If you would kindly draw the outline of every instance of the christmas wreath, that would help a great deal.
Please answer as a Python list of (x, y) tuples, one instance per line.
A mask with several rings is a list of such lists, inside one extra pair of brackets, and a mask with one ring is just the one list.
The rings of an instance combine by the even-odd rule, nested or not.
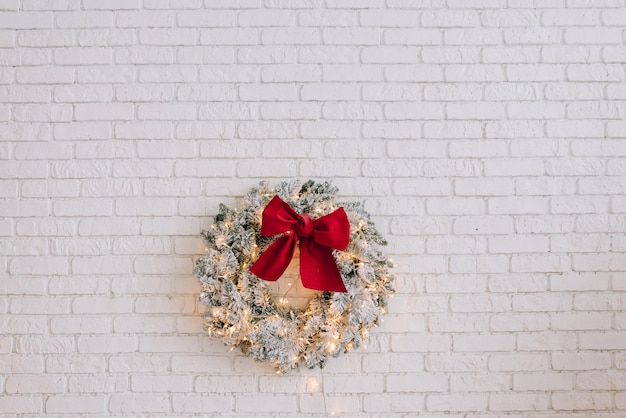
[[(209, 336), (217, 338), (257, 360), (270, 362), (280, 375), (303, 364), (309, 368), (323, 367), (327, 359), (358, 347), (368, 338), (371, 326), (377, 326), (385, 309), (388, 297), (393, 294), (392, 262), (381, 253), (380, 246), (386, 244), (360, 203), (356, 202), (339, 204), (334, 201), (338, 189), (329, 183), (291, 181), (282, 183), (272, 189), (264, 182), (247, 193), (241, 208), (231, 208), (222, 204), (210, 229), (201, 232), (207, 247), (205, 255), (195, 261), (195, 274), (203, 288), (199, 300), (209, 307), (203, 315), (205, 328)], [(270, 290), (271, 283), (282, 276), (299, 244), (300, 274), (303, 286), (316, 291), (304, 307), (288, 306), (285, 297), (275, 297)]]

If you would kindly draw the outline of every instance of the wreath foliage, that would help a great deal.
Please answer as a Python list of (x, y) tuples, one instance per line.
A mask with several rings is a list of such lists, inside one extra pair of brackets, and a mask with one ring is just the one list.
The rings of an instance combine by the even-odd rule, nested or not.
[[(270, 362), (280, 375), (304, 364), (307, 368), (323, 367), (328, 358), (337, 356), (361, 345), (369, 336), (370, 328), (378, 325), (386, 306), (388, 297), (393, 294), (392, 262), (384, 256), (379, 247), (386, 244), (359, 202), (335, 203), (337, 188), (327, 182), (320, 183), (310, 180), (303, 183), (296, 180), (269, 188), (266, 182), (250, 190), (245, 197), (243, 207), (237, 209), (221, 204), (214, 223), (201, 234), (207, 245), (206, 254), (195, 261), (195, 274), (201, 284), (202, 290), (199, 300), (209, 307), (204, 314), (204, 326), (210, 336), (220, 339), (228, 346), (240, 348), (242, 352), (259, 361)], [(277, 237), (263, 237), (260, 233), (263, 209), (276, 194), (300, 214), (308, 213), (314, 220), (343, 206), (350, 223), (350, 242), (345, 251), (332, 251), (348, 293), (318, 291), (304, 309), (285, 306), (275, 300), (271, 293), (267, 282), (256, 277), (248, 269)]]

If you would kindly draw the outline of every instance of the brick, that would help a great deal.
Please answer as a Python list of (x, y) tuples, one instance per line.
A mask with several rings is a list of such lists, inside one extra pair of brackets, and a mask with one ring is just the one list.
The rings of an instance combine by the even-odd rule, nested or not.
[(612, 399), (609, 393), (589, 393), (585, 394), (552, 394), (552, 403), (554, 408), (558, 410), (587, 410), (591, 409), (599, 411), (612, 409)]
[(571, 216), (561, 215), (531, 215), (529, 216), (520, 216), (515, 218), (515, 226), (520, 233), (563, 233), (572, 232), (575, 228), (575, 222)]
[(513, 350), (515, 343), (514, 338), (509, 335), (459, 335), (453, 337), (453, 344), (455, 351), (462, 352), (480, 352), (503, 351), (509, 351)]
[(383, 37), (385, 44), (396, 45), (438, 45), (442, 43), (442, 37), (440, 31), (435, 29), (411, 28), (391, 28), (385, 30), (383, 33)]
[(536, 10), (506, 9), (505, 8), (498, 10), (488, 10), (481, 14), (481, 24), (488, 27), (533, 27), (538, 25), (539, 21), (539, 14)]
[(568, 350), (573, 350), (577, 348), (576, 335), (564, 332), (559, 333), (548, 331), (543, 332), (523, 333), (518, 333), (517, 344), (517, 351), (545, 351)]
[(580, 198), (567, 196), (569, 197), (556, 197), (551, 200), (551, 208), (553, 213), (560, 214), (583, 213), (589, 213), (591, 214), (604, 212), (606, 207), (608, 207), (608, 199), (604, 197), (598, 197)]
[[(480, 53), (479, 49), (471, 46), (451, 46), (447, 47), (424, 47), (421, 54), (422, 60), (426, 63), (476, 63), (480, 62)], [(402, 62), (411, 62), (412, 57), (410, 54), (408, 57), (403, 59)]]
[(372, 63), (387, 64), (396, 63), (400, 64), (405, 63), (411, 63), (420, 62), (419, 58), (420, 54), (418, 49), (414, 47), (402, 46), (388, 46), (384, 47), (368, 47), (363, 50), (361, 57), (362, 62), (367, 63)]
[(488, 327), (488, 320), (481, 315), (463, 314), (456, 314), (452, 315), (448, 314), (437, 314), (433, 315), (429, 315), (428, 322), (428, 329), (434, 332), (474, 332), (486, 331)]
[(112, 202), (105, 199), (91, 198), (93, 199), (80, 199), (80, 203), (77, 203), (79, 199), (75, 199), (59, 201), (54, 202), (52, 210), (53, 214), (57, 216), (76, 216), (80, 215), (93, 216), (109, 216), (112, 212)]
[(394, 82), (435, 82), (444, 80), (444, 75), (440, 66), (432, 64), (404, 65), (397, 65), (386, 67), (384, 70), (385, 79)]
[(301, 92), (301, 99), (305, 101), (316, 100), (357, 100), (359, 97), (359, 89), (357, 85), (341, 83), (331, 86), (327, 84), (314, 84), (308, 84), (302, 87)]
[[(8, 86), (0, 86), (0, 94), (2, 94), (6, 102), (15, 103), (45, 103), (50, 101), (53, 89), (49, 86), (29, 85), (10, 85)], [(60, 86), (58, 87), (62, 88), (64, 87)]]
[(549, 319), (547, 315), (541, 314), (529, 314), (525, 315), (517, 313), (516, 314), (504, 315), (502, 314), (495, 316), (491, 319), (489, 328), (493, 331), (505, 332), (524, 331), (546, 331), (549, 327)]
[(14, 258), (9, 261), (9, 273), (13, 274), (26, 275), (59, 274), (67, 274), (69, 265), (67, 257), (47, 256), (32, 256), (25, 257), (20, 257)]
[(52, 66), (37, 66), (35, 67), (19, 67), (16, 72), (15, 77), (16, 81), (21, 84), (72, 84), (75, 80), (75, 69)]
[(18, 160), (43, 159), (67, 159), (71, 158), (72, 152), (72, 148), (70, 144), (64, 143), (54, 143), (33, 142), (29, 143), (24, 143), (16, 144), (13, 151), (13, 157)]
[(420, 377), (421, 376), (407, 374), (408, 375), (389, 375), (386, 379), (386, 390), (392, 392), (438, 392), (448, 390), (448, 380), (444, 374)]
[(508, 257), (495, 255), (475, 255), (471, 256), (467, 255), (455, 255), (450, 258), (450, 271), (454, 273), (501, 273), (507, 270), (508, 263)]
[(178, 47), (176, 53), (176, 61), (181, 64), (226, 64), (235, 62), (235, 49), (228, 47), (197, 47)]
[(109, 319), (105, 318), (89, 318), (87, 319), (79, 317), (77, 318), (58, 317), (51, 319), (50, 330), (55, 334), (105, 334), (110, 332), (111, 328)]
[(136, 337), (116, 336), (115, 337), (109, 336), (83, 336), (78, 338), (77, 345), (78, 353), (127, 353), (136, 351)]
[(68, 30), (62, 30), (56, 29), (52, 30), (42, 29), (34, 31), (22, 31), (17, 34), (17, 44), (21, 46), (34, 47), (44, 47), (48, 46), (52, 47), (59, 46), (71, 46), (73, 43), (74, 34)]
[(552, 255), (513, 255), (511, 261), (512, 272), (564, 272), (570, 270), (570, 260), (568, 256)]
[(619, 350), (623, 349), (626, 344), (624, 338), (624, 332), (587, 333), (581, 334), (580, 339), (580, 347), (583, 349), (606, 349)]
[(14, 12), (2, 11), (0, 14), (0, 27), (7, 29), (38, 29), (53, 28), (53, 15), (49, 12)]
[(431, 395), (426, 397), (426, 408), (430, 411), (483, 411), (487, 409), (488, 398), (486, 394), (458, 394), (456, 395)]
[(510, 311), (511, 302), (509, 296), (495, 295), (452, 295), (450, 299), (450, 305), (452, 312), (468, 313), (475, 312), (503, 312)]
[[(123, 102), (128, 101), (146, 102), (155, 101), (165, 101), (172, 100), (175, 96), (175, 90), (172, 85), (150, 84), (143, 84), (141, 85), (123, 85), (116, 87), (115, 92), (116, 99)], [(189, 99), (189, 95), (184, 88), (190, 86), (181, 86), (179, 90), (179, 98), (184, 101)]]
[(177, 21), (179, 26), (200, 27), (232, 27), (235, 23), (235, 13), (230, 10), (213, 10), (204, 12), (202, 11), (194, 10), (192, 11), (182, 11), (177, 13)]
[(106, 120), (130, 120), (133, 118), (134, 108), (132, 104), (116, 103), (118, 104), (79, 104), (75, 105), (75, 116), (77, 120), (87, 120), (91, 121)]
[(505, 236), (493, 237), (489, 237), (489, 253), (522, 253), (547, 252), (549, 248), (549, 244), (548, 237), (542, 236), (522, 235), (518, 235), (515, 237)]
[(567, 67), (567, 76), (570, 81), (624, 81), (625, 77), (621, 67), (617, 64), (573, 64)]
[(80, 66), (76, 71), (76, 80), (80, 83), (96, 84), (99, 83), (127, 83), (135, 80), (135, 69), (131, 66), (112, 65), (110, 66)]
[(516, 194), (521, 195), (542, 195), (546, 196), (553, 195), (562, 195), (573, 194), (576, 189), (576, 183), (573, 178), (559, 177), (553, 177), (543, 176), (541, 177), (517, 178), (515, 181)]
[(166, 413), (170, 411), (170, 399), (169, 395), (157, 395), (135, 394), (126, 394), (122, 395), (112, 395), (109, 402), (109, 408), (112, 413), (134, 413), (139, 412)]
[(548, 200), (541, 197), (531, 196), (533, 197), (492, 197), (487, 200), (487, 209), (489, 214), (500, 215), (507, 215), (518, 214), (522, 215), (529, 214), (546, 214), (548, 211)]
[(250, 26), (254, 27), (261, 26), (293, 26), (296, 19), (296, 15), (293, 11), (287, 10), (256, 10), (252, 11), (243, 11), (238, 14), (237, 19), (239, 25), (244, 26)]
[(524, 28), (504, 29), (504, 39), (507, 44), (519, 45), (522, 44), (531, 44), (529, 45), (538, 44), (555, 44), (560, 42), (561, 38), (561, 30), (554, 28), (542, 28), (535, 27), (531, 28)]
[(58, 12), (56, 15), (56, 21), (58, 26), (62, 28), (107, 28), (112, 26), (113, 20), (113, 16), (112, 12), (84, 11), (71, 11), (67, 12)]
[(78, 140), (101, 139), (109, 139), (111, 135), (111, 129), (108, 124), (100, 122), (75, 122), (70, 124), (56, 124), (54, 127), (54, 135), (55, 139), (64, 140)]
[[(295, 412), (296, 408), (296, 396), (280, 395), (270, 397), (263, 395), (257, 395), (252, 397), (247, 396), (235, 395), (235, 410), (238, 412), (253, 412), (257, 411), (261, 408), (266, 411), (271, 413), (282, 412), (282, 413)], [(271, 398), (275, 401), (270, 401)]]
[(427, 239), (426, 248), (428, 253), (437, 254), (478, 254), (486, 252), (486, 242), (484, 239), (475, 237), (431, 237)]
[[(452, 65), (446, 66), (444, 73), (445, 81), (452, 82), (487, 82), (504, 81), (506, 76), (501, 66), (493, 64), (473, 64), (471, 65)], [(511, 78), (510, 70), (506, 72)], [(523, 80), (515, 80), (518, 81), (525, 81)]]
[(96, 101), (106, 102), (111, 100), (113, 96), (113, 91), (111, 87), (112, 86), (96, 84), (92, 85), (88, 84), (89, 85), (73, 85), (59, 86), (54, 89), (54, 96), (57, 101), (75, 103), (75, 102)]
[[(0, 330), (5, 334), (44, 334), (47, 328), (43, 317), (34, 315), (32, 316), (20, 315), (16, 317), (6, 316), (0, 320)], [(33, 300), (23, 299), (21, 305), (22, 311), (26, 311), (28, 314), (28, 309), (27, 305), (30, 303), (37, 303), (33, 298)], [(15, 307), (10, 307), (11, 311), (15, 312)], [(40, 312), (33, 311), (31, 307), (31, 313), (38, 313)]]
[(102, 274), (124, 274), (130, 272), (130, 260), (126, 257), (121, 256), (117, 257), (103, 256), (84, 256), (82, 257), (75, 257), (72, 261), (72, 271), (77, 274), (87, 274), (94, 269), (99, 269), (98, 271)]
[(544, 371), (550, 369), (550, 358), (548, 354), (544, 353), (533, 353), (529, 354), (519, 353), (514, 354), (510, 353), (505, 354), (492, 354), (489, 358), (489, 371), (502, 371), (506, 372), (511, 371), (521, 371), (525, 372), (532, 371)]
[(457, 234), (507, 234), (513, 231), (514, 225), (512, 218), (509, 216), (490, 216), (486, 217), (482, 216), (469, 216), (456, 219), (453, 225), (453, 231)]
[(135, 0), (131, 1), (117, 0), (106, 4), (102, 4), (96, 0), (86, 0), (84, 7), (87, 9), (110, 10), (125, 9), (135, 9), (139, 8), (139, 2)]
[(429, 198), (426, 203), (426, 209), (429, 214), (440, 215), (455, 215), (462, 214), (475, 215), (483, 213), (485, 208), (484, 202), (482, 199), (474, 198)]
[(148, 45), (164, 46), (187, 45), (191, 45), (195, 44), (195, 30), (191, 29), (175, 28), (177, 29), (167, 28), (150, 28), (148, 29), (141, 29), (139, 33), (139, 40), (141, 44)]
[(513, 308), (514, 311), (534, 311), (538, 312), (553, 311), (567, 311), (572, 309), (572, 298), (568, 295), (552, 295), (545, 293), (536, 293), (538, 294), (520, 295), (516, 295), (512, 296)]
[(298, 60), (303, 63), (318, 63), (322, 61), (330, 63), (352, 63), (358, 61), (357, 56), (359, 52), (347, 46), (302, 46), (298, 48)]
[(504, 120), (504, 121), (487, 122), (485, 129), (486, 138), (519, 138), (519, 133), (522, 132), (525, 138), (536, 138), (544, 136), (544, 123), (535, 121)]
[[(364, 65), (342, 64), (327, 64), (322, 67), (322, 79), (326, 82), (373, 82), (382, 80), (382, 73), (380, 69), (377, 65)], [(298, 75), (294, 81), (316, 81), (319, 79), (317, 67), (314, 71), (309, 70)], [(275, 75), (290, 82), (292, 77), (284, 77), (279, 73)], [(267, 81), (271, 81), (271, 76)]]
[(144, 352), (152, 352), (154, 353), (163, 352), (167, 353), (172, 352), (197, 352), (199, 347), (198, 338), (196, 337), (171, 337), (165, 336), (161, 337), (155, 336), (139, 336), (139, 351)]
[(590, 372), (586, 373), (579, 373), (577, 377), (576, 387), (579, 389), (588, 390), (624, 390), (626, 387), (626, 379), (623, 373)]
[(583, 352), (579, 353), (552, 353), (552, 362), (554, 370), (590, 370), (599, 369), (601, 370), (611, 368), (611, 359), (609, 354), (605, 353), (594, 353)]
[(43, 356), (4, 356), (3, 360), (0, 361), (0, 369), (3, 373), (10, 374), (8, 373), (21, 374), (31, 373), (35, 374), (38, 373), (40, 374), (44, 372), (44, 363)]
[(491, 394), (489, 401), (489, 410), (500, 411), (539, 410), (543, 410), (547, 409), (550, 402), (548, 395), (536, 394)]
[(59, 238), (51, 240), (50, 247), (51, 247), (50, 252), (54, 255), (104, 255), (109, 253), (110, 248), (107, 240), (102, 239), (78, 239), (74, 238), (70, 239), (66, 238)]
[(68, 380), (69, 391), (76, 393), (104, 392), (108, 393), (123, 392), (127, 391), (128, 387), (127, 380), (125, 377), (120, 376), (104, 377), (106, 378), (95, 379), (89, 376), (71, 376)]
[(173, 104), (167, 103), (151, 103), (149, 104), (141, 104), (137, 106), (137, 118), (141, 120), (171, 120), (170, 117), (178, 120), (193, 120), (197, 118), (197, 109), (195, 105), (190, 103), (177, 103)]
[(513, 119), (562, 119), (565, 115), (564, 105), (557, 103), (544, 103), (540, 104), (534, 103), (521, 102), (517, 103), (509, 103), (507, 106), (507, 115)]
[(500, 104), (484, 102), (467, 102), (469, 103), (447, 104), (446, 107), (446, 113), (449, 119), (482, 119), (480, 120), (489, 119), (502, 119), (504, 116), (504, 107)]
[(408, 296), (398, 295), (395, 307), (391, 307), (389, 312), (393, 314), (403, 312), (424, 312), (427, 308), (434, 312), (435, 311), (445, 311), (445, 297), (441, 296), (433, 296), (435, 295), (417, 297), (415, 296)]
[(427, 27), (433, 26), (434, 27), (473, 27), (478, 25), (479, 19), (478, 13), (466, 10), (452, 10), (445, 13), (441, 11), (428, 11), (421, 14), (421, 22), (422, 26)]
[[(452, 45), (496, 45), (502, 43), (502, 32), (496, 29), (484, 28), (477, 29), (475, 28), (451, 28), (443, 30), (443, 37), (445, 44)], [(433, 42), (430, 44), (437, 44), (434, 42), (439, 40), (439, 37), (432, 36)]]
[(186, 392), (191, 390), (192, 384), (192, 380), (190, 376), (184, 376), (170, 375), (166, 376), (152, 375), (141, 375), (131, 377), (131, 389), (136, 392)]
[(608, 290), (610, 275), (603, 273), (580, 274), (572, 273), (562, 275), (552, 275), (550, 278), (551, 289), (557, 291), (581, 291)]
[(484, 374), (459, 374), (451, 377), (450, 382), (450, 390), (456, 392), (469, 392), (492, 391), (504, 391), (510, 388), (510, 376), (493, 374), (488, 375)]
[(172, 167), (170, 161), (140, 161), (136, 160), (131, 162), (123, 161), (115, 162), (113, 166), (113, 173), (114, 177), (126, 178), (127, 177), (133, 178), (152, 177), (169, 177), (172, 171)]
[(20, 354), (70, 354), (75, 352), (76, 350), (74, 337), (48, 337), (44, 339), (40, 336), (32, 337), (16, 337), (13, 349), (15, 353)]
[(590, 312), (588, 313), (577, 313), (567, 314), (561, 313), (552, 315), (552, 329), (557, 330), (594, 330), (609, 329), (611, 321), (609, 315), (605, 313), (598, 313)]
[(232, 411), (234, 402), (232, 397), (218, 396), (204, 396), (173, 396), (172, 402), (174, 411), (181, 413), (196, 413), (219, 412), (227, 413)]
[(575, 377), (573, 374), (557, 373), (534, 373), (522, 374), (513, 374), (513, 389), (517, 391), (535, 391), (539, 390), (543, 391), (570, 390), (573, 388)]
[[(121, 139), (170, 139), (173, 135), (173, 127), (168, 123), (160, 121), (145, 121), (141, 122), (120, 122), (115, 124), (115, 137)], [(159, 145), (155, 143), (155, 147), (159, 147)]]
[(166, 65), (160, 66), (154, 65), (140, 68), (138, 77), (140, 82), (144, 83), (162, 83), (183, 82), (188, 83), (197, 81), (198, 77), (198, 70), (192, 66), (173, 64), (175, 65)]
[(4, 411), (10, 411), (13, 413), (29, 413), (40, 414), (44, 411), (42, 407), (44, 396), (19, 396), (3, 396), (0, 400), (0, 408)]
[(6, 381), (5, 386), (6, 393), (10, 394), (33, 393), (59, 393), (63, 392), (65, 384), (65, 379), (60, 376), (9, 376)]
[[(438, 122), (428, 121), (424, 123), (424, 138), (478, 138), (482, 137), (482, 129), (480, 123), (476, 122), (460, 121)], [(473, 165), (480, 165), (477, 161), (473, 161)]]
[(424, 100), (431, 101), (474, 101), (479, 100), (482, 96), (482, 92), (475, 84), (463, 83), (455, 83), (453, 84), (430, 84), (424, 87)]
[(54, 62), (59, 65), (103, 65), (112, 63), (112, 56), (111, 51), (105, 48), (80, 48), (76, 47), (74, 48), (57, 48), (54, 52)]

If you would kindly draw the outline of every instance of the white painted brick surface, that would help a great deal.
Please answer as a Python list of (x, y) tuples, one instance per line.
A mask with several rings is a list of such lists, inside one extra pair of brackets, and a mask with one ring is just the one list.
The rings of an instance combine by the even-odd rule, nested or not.
[[(626, 413), (626, 139), (626, 4), (624, 0), (365, 0), (259, 1), (188, 0), (68, 1), (0, 0), (0, 295), (0, 415), (11, 417), (50, 416), (217, 416), (228, 417), (317, 416), (501, 418), (623, 417)], [(274, 183), (294, 178), (332, 179), (346, 198), (362, 201), (390, 243), (386, 250), (396, 263), (397, 290), (382, 326), (372, 331), (368, 347), (330, 361), (323, 372), (302, 370), (285, 377), (204, 335), (192, 260), (205, 250), (198, 233), (210, 224), (220, 202), (232, 205), (262, 178)]]

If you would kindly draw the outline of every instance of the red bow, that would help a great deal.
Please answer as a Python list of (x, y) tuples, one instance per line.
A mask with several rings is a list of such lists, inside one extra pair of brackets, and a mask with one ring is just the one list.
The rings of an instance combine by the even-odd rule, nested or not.
[(286, 234), (274, 242), (267, 248), (250, 269), (252, 273), (265, 280), (276, 281), (284, 272), (288, 266), (294, 254), (296, 242), (300, 240), (300, 273), (304, 287), (316, 290), (340, 292), (347, 292), (334, 259), (331, 249), (345, 250), (350, 240), (350, 226), (346, 213), (342, 207), (329, 214), (314, 220), (306, 213), (299, 215), (286, 203), (275, 195), (263, 211), (261, 232), (262, 236), (272, 236), (282, 233)]

